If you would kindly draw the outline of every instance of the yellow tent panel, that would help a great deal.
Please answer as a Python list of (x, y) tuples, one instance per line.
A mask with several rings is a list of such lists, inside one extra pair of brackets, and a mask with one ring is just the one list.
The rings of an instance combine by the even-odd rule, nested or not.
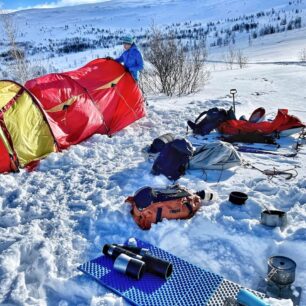
[(0, 109), (1, 109), (13, 98), (14, 98), (21, 88), (19, 85), (9, 81), (0, 81), (0, 96), (1, 94), (0, 101)]
[[(19, 161), (20, 166), (25, 166), (31, 162), (42, 158), (50, 153), (55, 151), (54, 139), (49, 126), (44, 118), (43, 114), (30, 95), (24, 90), (20, 95), (21, 86), (12, 82), (6, 81), (0, 81), (0, 109), (7, 108), (3, 114), (3, 117), (6, 129), (10, 136), (13, 147)], [(2, 139), (6, 139), (2, 130), (0, 134)], [(9, 151), (9, 144), (5, 140), (5, 145)], [(7, 103), (15, 99), (15, 101), (10, 105)]]
[(39, 159), (54, 151), (54, 140), (49, 127), (43, 117), (42, 113), (32, 101), (32, 98), (25, 91), (16, 102), (4, 115), (4, 120), (13, 142), (15, 151), (22, 167), (32, 161)]

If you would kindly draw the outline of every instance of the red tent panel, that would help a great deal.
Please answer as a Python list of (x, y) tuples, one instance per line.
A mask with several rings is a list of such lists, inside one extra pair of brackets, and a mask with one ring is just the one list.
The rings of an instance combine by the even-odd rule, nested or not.
[(0, 173), (10, 172), (12, 170), (11, 167), (10, 157), (6, 147), (5, 146), (1, 138), (0, 139)]
[(29, 81), (25, 84), (26, 88), (32, 92), (42, 104), (51, 127), (60, 148), (65, 148), (73, 144), (78, 143), (96, 133), (106, 134), (110, 135), (122, 129), (133, 122), (141, 118), (145, 115), (143, 97), (141, 92), (137, 84), (129, 73), (125, 72), (123, 66), (112, 60), (97, 59), (77, 70), (59, 74), (51, 74)]
[(104, 115), (104, 119), (107, 127), (110, 129), (110, 134), (113, 134), (119, 131), (133, 122), (144, 116), (144, 112), (143, 99), (142, 95), (136, 83), (132, 77), (129, 73), (125, 73), (118, 84), (110, 89), (106, 90), (97, 90), (92, 93), (92, 95), (95, 101), (98, 101), (98, 105), (100, 112)]

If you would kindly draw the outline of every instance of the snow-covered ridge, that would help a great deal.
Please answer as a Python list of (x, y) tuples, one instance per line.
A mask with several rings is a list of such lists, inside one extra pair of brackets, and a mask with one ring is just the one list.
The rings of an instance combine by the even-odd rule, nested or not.
[[(125, 1), (115, 0), (98, 4), (90, 4), (71, 7), (52, 9), (40, 9), (20, 11), (13, 14), (18, 27), (18, 41), (29, 55), (49, 57), (87, 50), (102, 49), (111, 49), (120, 44), (120, 37), (126, 32), (132, 32), (142, 45), (149, 36), (148, 30), (153, 23), (165, 30), (174, 31), (179, 39), (183, 39), (185, 44), (190, 45), (192, 40), (205, 41), (208, 47), (221, 47), (235, 44), (244, 41), (252, 42), (265, 35), (284, 32), (305, 27), (305, 9), (306, 5), (302, 0), (288, 1), (282, 0), (264, 1), (214, 0), (204, 1), (196, 0), (186, 1), (180, 0), (148, 1), (144, 3), (140, 1)], [(0, 53), (0, 58), (7, 59), (7, 46), (4, 39), (3, 48), (4, 52)]]

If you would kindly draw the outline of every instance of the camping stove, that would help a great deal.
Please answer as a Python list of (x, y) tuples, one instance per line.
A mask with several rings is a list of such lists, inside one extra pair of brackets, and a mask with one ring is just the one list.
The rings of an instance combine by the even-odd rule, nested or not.
[(291, 286), (295, 280), (295, 276), (296, 264), (294, 261), (287, 257), (281, 256), (271, 256), (268, 261), (268, 272), (266, 280), (267, 284), (267, 294), (273, 297), (274, 296), (279, 298), (283, 298), (288, 299), (292, 292)]
[(285, 299), (289, 299), (293, 292), (292, 293), (291, 285), (280, 285), (275, 283), (271, 281), (267, 281), (266, 284), (266, 294), (271, 297)]
[(299, 305), (301, 294), (301, 287), (294, 287), (293, 284), (295, 280), (295, 276), (296, 264), (293, 260), (287, 257), (281, 256), (273, 256), (268, 259), (268, 271), (267, 276), (264, 281), (259, 284), (258, 290), (262, 292), (266, 293), (267, 296), (280, 299), (292, 299), (294, 306)]

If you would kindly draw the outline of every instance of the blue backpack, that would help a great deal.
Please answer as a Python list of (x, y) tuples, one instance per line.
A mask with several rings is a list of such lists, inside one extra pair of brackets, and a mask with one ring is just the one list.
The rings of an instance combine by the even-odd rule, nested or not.
[[(188, 120), (187, 123), (191, 129), (192, 129), (194, 134), (205, 135), (209, 134), (212, 130), (216, 129), (219, 125), (221, 123), (227, 120), (234, 119), (235, 119), (235, 115), (231, 108), (228, 112), (224, 109), (215, 107), (201, 113), (194, 122)], [(201, 118), (205, 115), (206, 115), (203, 119)], [(201, 121), (199, 120), (202, 119)]]
[(166, 144), (156, 159), (153, 165), (152, 169), (152, 173), (155, 175), (164, 174), (168, 178), (172, 180), (176, 180), (180, 177), (185, 174), (185, 171), (188, 166), (189, 160), (193, 153), (193, 148), (189, 141), (182, 139), (177, 139), (173, 141)]

